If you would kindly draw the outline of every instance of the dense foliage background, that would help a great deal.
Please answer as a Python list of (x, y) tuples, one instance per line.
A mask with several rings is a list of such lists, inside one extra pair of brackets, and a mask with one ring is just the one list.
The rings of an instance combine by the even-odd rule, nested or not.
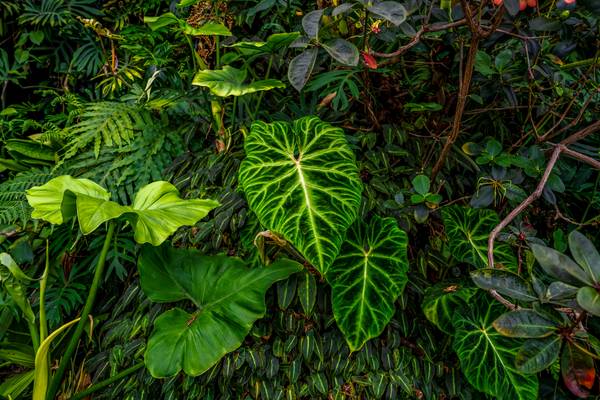
[[(50, 332), (76, 317), (84, 305), (106, 228), (85, 237), (74, 222), (53, 226), (33, 218), (24, 191), (61, 175), (91, 179), (109, 190), (121, 204), (130, 204), (137, 190), (155, 180), (173, 182), (184, 198), (212, 198), (222, 204), (194, 226), (179, 229), (170, 241), (177, 247), (194, 247), (206, 254), (225, 254), (256, 263), (282, 253), (300, 260), (290, 245), (264, 232), (238, 185), (238, 170), (246, 155), (243, 146), (254, 121), (291, 121), (312, 114), (344, 130), (355, 157), (364, 189), (357, 219), (366, 221), (375, 215), (393, 218), (408, 235), (408, 283), (396, 302), (396, 313), (381, 335), (352, 354), (333, 316), (329, 284), (306, 262), (306, 270), (274, 285), (267, 293), (267, 315), (256, 323), (242, 345), (202, 375), (154, 379), (144, 367), (93, 393), (97, 399), (273, 399), (478, 398), (493, 397), (558, 399), (599, 394), (593, 360), (565, 373), (556, 361), (536, 375), (524, 375), (500, 361), (513, 359), (523, 340), (477, 334), (477, 323), (488, 328), (505, 306), (472, 283), (468, 272), (488, 266), (487, 240), (494, 227), (535, 190), (541, 178), (546, 184), (496, 238), (496, 266), (516, 273), (536, 289), (551, 282), (539, 276), (531, 244), (545, 245), (568, 254), (568, 233), (576, 229), (599, 246), (600, 84), (600, 4), (596, 0), (520, 2), (516, 1), (401, 0), (406, 14), (384, 18), (359, 1), (350, 9), (337, 0), (306, 2), (294, 0), (231, 1), (221, 0), (3, 0), (0, 5), (0, 245), (31, 278), (43, 275), (47, 242), (51, 266), (46, 288), (46, 311)], [(124, 224), (110, 243), (107, 268), (89, 324), (57, 393), (63, 399), (141, 362), (155, 318), (173, 305), (152, 303), (141, 289), (136, 261), (140, 248), (132, 239), (131, 227)], [(5, 288), (0, 291), (0, 383), (0, 395), (31, 398), (31, 378), (21, 385), (15, 380), (34, 368), (28, 326), (16, 302)], [(232, 81), (240, 87), (269, 79), (280, 80), (264, 90), (226, 97), (193, 82), (199, 70), (221, 70), (228, 65), (246, 73)], [(584, 346), (591, 354), (598, 350), (599, 321), (568, 302), (571, 325), (592, 338)], [(315, 27), (302, 18), (314, 10), (325, 10), (317, 20), (320, 40), (346, 39), (342, 47), (330, 49), (319, 40), (302, 40)], [(22, 283), (36, 316), (39, 312), (39, 282)], [(266, 41), (272, 33), (300, 33), (268, 48), (243, 43)], [(68, 340), (53, 341), (49, 366), (54, 370)], [(205, 34), (207, 23), (225, 28), (225, 34)], [(290, 61), (304, 52), (309, 52), (301, 67)], [(172, 12), (169, 24), (151, 19)]]

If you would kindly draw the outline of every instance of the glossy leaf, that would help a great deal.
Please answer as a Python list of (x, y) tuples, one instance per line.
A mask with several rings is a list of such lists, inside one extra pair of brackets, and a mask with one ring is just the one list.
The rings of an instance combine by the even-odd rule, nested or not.
[(559, 355), (562, 341), (560, 336), (556, 335), (552, 335), (552, 336), (540, 339), (532, 339), (525, 341), (525, 342), (518, 351), (515, 360), (516, 368), (521, 372), (527, 374), (534, 374), (540, 372), (549, 367), (557, 360)]
[(572, 231), (569, 235), (568, 239), (570, 251), (575, 261), (583, 268), (587, 275), (594, 283), (598, 283), (600, 280), (600, 255), (596, 248), (590, 240), (582, 234), (576, 231)]
[(292, 32), (288, 33), (276, 33), (269, 36), (265, 42), (260, 42), (242, 41), (234, 43), (226, 47), (236, 48), (241, 54), (248, 56), (253, 56), (261, 54), (268, 54), (273, 53), (286, 47), (299, 38), (300, 34), (299, 32)]
[(555, 332), (557, 328), (556, 324), (532, 310), (526, 309), (511, 311), (503, 314), (494, 321), (493, 325), (496, 330), (504, 336), (522, 338), (541, 338), (550, 335)]
[(305, 117), (292, 122), (254, 123), (245, 143), (246, 158), (240, 166), (239, 181), (251, 209), (265, 228), (281, 236), (294, 245), (307, 260), (325, 275), (338, 254), (346, 231), (356, 218), (361, 199), (362, 184), (359, 177), (354, 155), (347, 142), (343, 131), (315, 117)]
[(549, 247), (531, 242), (530, 247), (537, 261), (545, 272), (551, 276), (564, 282), (573, 285), (580, 286), (584, 284), (592, 286), (594, 281), (588, 276), (584, 270), (571, 259), (565, 255)]
[(476, 285), (481, 288), (487, 290), (495, 290), (499, 293), (517, 300), (532, 302), (538, 299), (527, 282), (523, 278), (516, 274), (506, 270), (488, 268), (472, 271), (470, 275)]
[(324, 12), (323, 8), (318, 10), (315, 10), (308, 13), (302, 18), (302, 25), (304, 30), (309, 37), (313, 38), (317, 37), (320, 25), (320, 21)]
[(216, 35), (223, 36), (231, 36), (232, 34), (226, 26), (221, 23), (213, 22), (207, 22), (202, 25), (198, 27), (194, 27), (186, 23), (183, 26), (183, 32), (188, 35), (193, 36), (205, 36), (209, 35), (212, 36)]
[(587, 286), (580, 288), (577, 292), (577, 303), (585, 310), (593, 315), (600, 316), (600, 294), (597, 289)]
[(459, 281), (455, 282), (451, 281), (445, 281), (430, 287), (426, 290), (422, 304), (423, 311), (428, 320), (444, 332), (450, 335), (454, 334), (454, 328), (452, 324), (453, 315), (456, 310), (462, 308), (469, 307), (469, 301), (475, 294), (479, 290), (475, 287), (469, 286), (465, 282)]
[(255, 81), (250, 83), (245, 83), (247, 72), (243, 69), (238, 69), (226, 65), (220, 70), (204, 70), (197, 73), (194, 78), (192, 84), (197, 86), (208, 87), (212, 93), (220, 97), (235, 96), (240, 96), (260, 91), (265, 91), (277, 88), (284, 88), (285, 84), (279, 80), (271, 79)]
[(240, 346), (255, 321), (263, 316), (266, 308), (264, 298), (267, 289), (275, 282), (286, 278), (293, 273), (301, 270), (300, 264), (287, 260), (278, 261), (267, 267), (250, 269), (240, 259), (223, 256), (205, 256), (194, 250), (175, 249), (167, 246), (157, 247), (144, 246), (138, 262), (142, 288), (152, 301), (159, 302), (191, 301), (198, 309), (193, 315), (179, 308), (171, 309), (157, 318), (145, 352), (145, 363), (153, 377), (172, 377), (182, 369), (186, 374), (196, 376), (211, 368), (222, 356)]
[(332, 287), (332, 307), (338, 326), (344, 335), (351, 351), (359, 350), (367, 340), (379, 336), (394, 315), (395, 310), (394, 303), (403, 290), (407, 280), (408, 263), (407, 254), (408, 239), (406, 233), (399, 228), (395, 219), (375, 216), (368, 225), (358, 220), (349, 230), (339, 255), (325, 276)]
[[(457, 206), (450, 206), (442, 209), (442, 216), (452, 255), (459, 261), (468, 263), (479, 268), (483, 268), (488, 266), (487, 254), (487, 242), (490, 233), (500, 222), (496, 213), (490, 210), (480, 210)], [(505, 243), (497, 242), (494, 249), (495, 260), (496, 264), (505, 266), (507, 268), (516, 270), (517, 261), (512, 249)]]
[(344, 65), (353, 66), (358, 65), (359, 59), (359, 52), (355, 45), (341, 38), (337, 38), (330, 41), (328, 41), (322, 44), (323, 48), (327, 51), (327, 53), (337, 61)]
[(407, 15), (407, 11), (403, 5), (395, 1), (384, 1), (378, 2), (376, 1), (367, 7), (369, 11), (389, 21), (394, 25), (398, 26), (406, 20)]
[(304, 273), (300, 274), (300, 277), (298, 287), (298, 296), (300, 300), (300, 303), (304, 312), (307, 316), (311, 316), (315, 305), (316, 299), (317, 289), (315, 276), (306, 270)]
[(157, 30), (163, 27), (170, 26), (170, 25), (179, 24), (180, 19), (176, 17), (173, 13), (169, 12), (159, 16), (144, 16), (144, 23), (148, 24), (149, 28), (153, 30)]
[(11, 256), (7, 253), (0, 253), (0, 282), (10, 296), (14, 303), (18, 306), (26, 320), (32, 323), (35, 321), (35, 315), (31, 307), (27, 294), (25, 286), (22, 283), (24, 274)]
[(569, 390), (576, 396), (584, 399), (590, 395), (589, 391), (594, 385), (596, 374), (593, 360), (590, 356), (568, 342), (564, 347), (561, 356), (561, 373), (563, 381)]
[(455, 331), (453, 347), (458, 356), (463, 373), (469, 382), (477, 389), (499, 400), (536, 400), (538, 396), (538, 378), (534, 375), (524, 375), (514, 367), (515, 357), (521, 342), (515, 339), (504, 337), (492, 326), (493, 321), (504, 311), (504, 307), (481, 296), (470, 309), (459, 311), (455, 314), (455, 319), (454, 323)]
[(288, 79), (290, 83), (297, 91), (301, 91), (309, 79), (315, 64), (318, 52), (318, 49), (314, 48), (309, 48), (293, 58), (290, 63), (288, 69)]

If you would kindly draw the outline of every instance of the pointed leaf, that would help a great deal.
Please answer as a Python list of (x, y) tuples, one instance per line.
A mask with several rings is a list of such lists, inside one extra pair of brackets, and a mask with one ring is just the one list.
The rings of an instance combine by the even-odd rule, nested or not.
[(534, 374), (542, 371), (551, 366), (557, 359), (559, 355), (561, 344), (561, 338), (557, 335), (553, 335), (549, 337), (540, 339), (530, 339), (525, 342), (518, 351), (515, 360), (516, 368), (521, 372), (527, 374)]
[(358, 65), (359, 59), (359, 52), (355, 45), (341, 38), (337, 38), (330, 41), (323, 43), (322, 46), (329, 54), (332, 57), (337, 61), (344, 65), (354, 66)]
[(320, 23), (321, 18), (325, 10), (321, 9), (319, 10), (315, 10), (308, 13), (303, 17), (302, 22), (303, 29), (310, 38), (315, 38), (318, 34)]
[(403, 23), (406, 19), (407, 15), (407, 11), (403, 5), (395, 1), (384, 1), (378, 2), (367, 7), (369, 11), (375, 14), (380, 16), (395, 25), (398, 26)]
[(309, 79), (315, 64), (318, 52), (318, 49), (314, 48), (309, 48), (304, 51), (292, 59), (288, 68), (288, 79), (290, 83), (297, 91), (301, 91)]
[(585, 310), (593, 315), (600, 316), (600, 294), (597, 289), (587, 286), (586, 286), (579, 289), (577, 293), (577, 303)]
[(345, 337), (351, 351), (359, 350), (367, 340), (379, 336), (394, 315), (395, 310), (394, 303), (402, 292), (407, 281), (407, 272), (408, 268), (407, 249), (408, 239), (406, 233), (399, 228), (395, 219), (375, 216), (368, 225), (360, 221), (355, 222), (349, 230), (339, 255), (327, 273), (326, 277), (332, 288), (332, 308), (338, 325)]
[(169, 26), (175, 24), (179, 24), (181, 20), (172, 13), (168, 12), (160, 16), (153, 16), (155, 17), (147, 16), (144, 17), (144, 23), (148, 24), (151, 30), (156, 30), (166, 26)]
[(242, 54), (248, 56), (253, 56), (261, 54), (266, 54), (273, 53), (286, 47), (300, 37), (300, 32), (291, 32), (289, 33), (276, 33), (269, 36), (265, 42), (260, 42), (240, 41), (227, 46), (225, 47), (231, 47), (237, 49)]
[(445, 281), (428, 288), (425, 292), (422, 308), (426, 318), (444, 332), (451, 335), (455, 332), (452, 324), (453, 316), (456, 310), (470, 307), (469, 300), (475, 295), (478, 290), (476, 287), (467, 285), (468, 282), (451, 282)]
[(220, 23), (212, 22), (208, 22), (199, 27), (194, 27), (186, 23), (184, 26), (183, 31), (186, 34), (192, 36), (220, 35), (221, 36), (231, 36), (232, 34), (227, 27)]
[(27, 320), (31, 323), (35, 322), (35, 315), (33, 311), (26, 292), (26, 288), (21, 284), (23, 277), (27, 277), (27, 280), (32, 280), (24, 274), (11, 256), (7, 253), (0, 253), (0, 281), (13, 301), (18, 306), (26, 320)]
[(594, 282), (587, 275), (583, 269), (567, 256), (547, 246), (531, 243), (530, 247), (536, 259), (545, 272), (551, 276), (564, 282), (572, 285), (581, 286), (582, 283), (592, 286)]
[(546, 298), (550, 301), (557, 301), (574, 298), (577, 295), (578, 287), (577, 287), (558, 281), (551, 283), (548, 287), (546, 291)]
[(275, 282), (286, 278), (291, 274), (301, 270), (301, 264), (287, 260), (280, 260), (267, 267), (250, 269), (240, 259), (223, 256), (205, 256), (194, 250), (177, 249), (165, 246), (159, 247), (144, 246), (138, 263), (142, 288), (151, 300), (158, 302), (169, 302), (187, 299), (193, 302), (199, 309), (192, 314), (178, 308), (166, 312), (156, 319), (154, 330), (149, 339), (145, 355), (145, 364), (154, 378), (172, 376), (183, 370), (186, 374), (196, 376), (211, 368), (222, 356), (240, 346), (255, 320), (263, 316), (266, 308), (264, 297), (267, 289)]
[(568, 389), (576, 396), (582, 398), (587, 398), (590, 394), (589, 390), (593, 387), (596, 376), (593, 359), (587, 354), (582, 351), (572, 344), (568, 343), (564, 346), (561, 356), (561, 373), (564, 382)]
[(235, 96), (239, 96), (260, 91), (265, 91), (277, 88), (284, 88), (285, 84), (278, 80), (271, 79), (255, 81), (251, 83), (244, 83), (247, 74), (245, 70), (241, 70), (225, 65), (222, 70), (204, 70), (197, 73), (194, 78), (192, 84), (197, 86), (208, 87), (212, 93), (220, 97)]
[(528, 302), (532, 302), (538, 300), (537, 296), (533, 292), (528, 283), (518, 275), (509, 271), (505, 270), (487, 268), (488, 269), (473, 270), (470, 275), (476, 285), (485, 290), (494, 290), (503, 295), (508, 296), (514, 299)]
[(576, 231), (572, 231), (569, 235), (568, 239), (570, 251), (574, 259), (586, 272), (588, 276), (594, 283), (598, 283), (600, 280), (600, 255), (596, 248), (590, 240), (582, 234)]
[(495, 329), (504, 336), (522, 338), (539, 338), (551, 335), (557, 328), (555, 323), (543, 317), (539, 314), (532, 310), (526, 309), (522, 309), (505, 313), (496, 319), (493, 323)]
[(339, 16), (337, 15), (343, 14), (351, 10), (354, 5), (353, 3), (343, 3), (334, 8), (331, 15), (334, 17)]
[(306, 271), (301, 275), (301, 276), (298, 288), (298, 296), (300, 300), (301, 305), (304, 312), (307, 316), (311, 316), (313, 311), (316, 300), (317, 289), (316, 282), (314, 275)]
[(356, 218), (361, 199), (362, 185), (353, 153), (346, 141), (343, 131), (315, 117), (305, 117), (292, 122), (254, 123), (245, 143), (246, 158), (240, 166), (239, 180), (250, 207), (265, 228), (281, 236), (293, 244), (307, 260), (325, 275), (340, 250), (346, 230)]

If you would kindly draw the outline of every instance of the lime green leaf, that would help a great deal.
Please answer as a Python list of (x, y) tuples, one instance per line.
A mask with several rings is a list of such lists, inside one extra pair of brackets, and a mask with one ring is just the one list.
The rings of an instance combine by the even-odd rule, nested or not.
[(19, 398), (20, 394), (26, 390), (34, 379), (34, 370), (30, 370), (22, 373), (11, 376), (5, 379), (0, 385), (0, 397), (11, 399), (15, 399)]
[(110, 194), (106, 190), (92, 181), (87, 179), (75, 179), (68, 175), (64, 175), (52, 179), (43, 185), (30, 188), (26, 193), (27, 200), (33, 209), (32, 214), (32, 218), (42, 219), (53, 224), (61, 224), (72, 217), (76, 215), (76, 198), (77, 194), (83, 194), (96, 199), (109, 200)]
[(270, 79), (257, 81), (250, 83), (244, 83), (247, 74), (246, 70), (241, 70), (228, 66), (224, 66), (222, 70), (207, 70), (199, 71), (195, 76), (192, 83), (197, 86), (208, 87), (212, 93), (220, 97), (235, 96), (239, 96), (260, 91), (265, 91), (277, 88), (284, 88), (285, 84), (278, 80)]
[(458, 356), (461, 368), (468, 381), (477, 389), (499, 400), (537, 400), (539, 383), (536, 375), (524, 375), (515, 368), (514, 362), (517, 351), (522, 342), (515, 339), (504, 337), (492, 326), (493, 321), (504, 311), (504, 307), (484, 297), (479, 297), (469, 310), (463, 310), (456, 313), (454, 324), (455, 330), (453, 347)]
[(183, 31), (186, 34), (192, 36), (220, 35), (221, 36), (230, 36), (233, 34), (223, 24), (214, 22), (208, 22), (199, 27), (194, 27), (186, 23), (184, 26)]
[(586, 271), (588, 276), (593, 282), (598, 283), (600, 279), (600, 255), (591, 241), (582, 234), (576, 231), (572, 231), (569, 235), (568, 240), (571, 253), (576, 262)]
[(422, 304), (423, 311), (428, 320), (438, 327), (442, 331), (450, 335), (454, 334), (454, 328), (452, 324), (453, 315), (457, 309), (470, 307), (469, 301), (475, 294), (479, 290), (475, 287), (469, 286), (464, 281), (444, 281), (428, 288), (425, 292), (424, 298)]
[[(454, 257), (459, 261), (468, 263), (479, 268), (488, 267), (487, 252), (487, 242), (490, 233), (500, 222), (496, 213), (490, 210), (481, 210), (457, 206), (452, 206), (442, 209), (442, 216), (448, 239), (450, 248)], [(516, 258), (509, 245), (502, 243), (497, 243), (494, 249), (495, 263), (516, 270), (517, 263)]]
[(156, 247), (144, 246), (138, 263), (142, 288), (151, 300), (157, 302), (170, 302), (188, 299), (199, 308), (192, 314), (178, 308), (167, 311), (156, 319), (154, 330), (149, 339), (145, 355), (145, 363), (153, 377), (173, 376), (182, 370), (187, 374), (195, 376), (204, 372), (216, 363), (222, 356), (240, 346), (255, 320), (263, 316), (266, 308), (264, 298), (267, 289), (275, 282), (286, 278), (291, 274), (301, 270), (301, 264), (287, 260), (279, 260), (267, 267), (250, 269), (240, 259), (222, 256), (205, 256), (194, 250), (175, 249), (170, 247)]
[(312, 265), (325, 275), (339, 252), (346, 231), (356, 218), (361, 199), (362, 186), (353, 152), (346, 141), (343, 131), (315, 117), (304, 117), (291, 123), (279, 122), (268, 124), (261, 122), (254, 123), (245, 144), (246, 158), (240, 166), (239, 180), (250, 207), (264, 227), (281, 236), (293, 244)]
[(554, 335), (549, 337), (541, 339), (530, 339), (525, 342), (518, 351), (515, 360), (516, 368), (523, 373), (528, 374), (534, 374), (540, 372), (549, 367), (555, 362), (559, 354), (562, 341), (560, 336)]
[(237, 42), (226, 47), (234, 48), (242, 54), (246, 56), (255, 56), (261, 54), (271, 54), (288, 46), (301, 35), (299, 32), (291, 32), (289, 33), (276, 33), (269, 36), (265, 42), (259, 42), (243, 41)]
[(534, 310), (524, 309), (508, 312), (503, 314), (494, 321), (493, 325), (499, 333), (507, 337), (530, 338), (540, 338), (548, 336), (555, 332), (557, 328), (556, 324), (537, 313)]
[(569, 257), (549, 247), (542, 245), (531, 243), (530, 247), (536, 259), (544, 271), (551, 276), (571, 285), (581, 286), (582, 283), (592, 286), (594, 283), (592, 278), (588, 276), (586, 272)]
[(586, 286), (579, 289), (577, 293), (577, 303), (585, 310), (593, 315), (600, 316), (600, 294), (597, 289), (587, 286)]
[(408, 239), (406, 233), (398, 227), (395, 219), (375, 216), (368, 225), (360, 221), (355, 222), (350, 228), (339, 255), (325, 276), (332, 287), (332, 307), (338, 325), (345, 337), (351, 351), (359, 350), (366, 341), (380, 335), (395, 313), (394, 303), (403, 290), (407, 280), (408, 261), (407, 256)]
[(486, 269), (475, 270), (470, 273), (470, 275), (476, 285), (481, 288), (487, 290), (495, 290), (499, 293), (510, 297), (514, 299), (530, 302), (539, 300), (529, 285), (523, 278), (516, 274), (506, 270), (501, 270), (493, 268), (484, 268)]
[(21, 282), (22, 281), (21, 276), (26, 276), (20, 269), (11, 256), (7, 253), (0, 253), (0, 281), (14, 302), (19, 308), (27, 320), (32, 324), (35, 320), (35, 315), (32, 309), (25, 289)]
[(175, 24), (179, 24), (181, 20), (172, 13), (168, 12), (160, 16), (150, 17), (144, 17), (144, 23), (148, 24), (148, 25), (152, 30), (156, 30), (166, 26), (169, 26)]

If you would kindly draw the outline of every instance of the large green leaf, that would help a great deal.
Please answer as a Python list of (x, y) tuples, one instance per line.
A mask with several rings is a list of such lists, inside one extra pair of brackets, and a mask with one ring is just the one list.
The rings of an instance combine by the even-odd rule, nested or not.
[[(456, 206), (442, 208), (442, 216), (447, 236), (449, 240), (449, 245), (453, 255), (458, 261), (465, 262), (480, 268), (488, 266), (487, 253), (487, 243), (490, 233), (500, 222), (496, 213), (491, 210), (480, 210), (471, 208)], [(516, 258), (509, 245), (502, 243), (496, 243), (494, 250), (495, 263), (499, 266), (503, 265), (508, 268), (516, 270), (517, 263)]]
[(453, 316), (457, 309), (470, 307), (469, 301), (476, 293), (479, 289), (471, 285), (469, 286), (467, 281), (444, 281), (426, 289), (422, 305), (423, 312), (427, 319), (444, 332), (450, 335), (454, 334), (454, 328), (452, 324)]
[(500, 333), (505, 336), (523, 338), (540, 338), (549, 336), (557, 331), (557, 324), (547, 319), (533, 310), (527, 309), (521, 309), (519, 310), (511, 311), (503, 314), (496, 319), (493, 323), (494, 328)]
[(469, 310), (462, 310), (456, 313), (454, 323), (455, 330), (453, 347), (458, 356), (462, 370), (470, 384), (479, 390), (499, 400), (536, 400), (538, 396), (539, 383), (536, 375), (524, 375), (516, 369), (514, 362), (517, 351), (522, 342), (515, 339), (505, 337), (495, 330), (492, 323), (504, 310), (503, 306), (493, 302), (484, 297), (479, 297)]
[(554, 335), (541, 339), (531, 339), (526, 341), (518, 351), (515, 360), (515, 364), (518, 370), (524, 373), (529, 374), (537, 373), (542, 371), (550, 366), (555, 362), (559, 355), (562, 341), (560, 335)]
[(530, 302), (539, 300), (528, 283), (520, 276), (510, 271), (491, 268), (482, 269), (471, 271), (470, 275), (476, 285), (485, 290), (495, 290), (499, 293), (510, 297), (514, 299)]
[(576, 231), (572, 231), (569, 235), (568, 239), (570, 252), (575, 260), (587, 273), (588, 277), (592, 279), (594, 283), (598, 283), (600, 280), (600, 255), (591, 241), (582, 234)]
[(54, 223), (60, 223), (73, 215), (77, 214), (81, 231), (85, 234), (91, 233), (103, 223), (124, 216), (133, 226), (135, 240), (139, 243), (151, 243), (157, 246), (181, 226), (192, 225), (208, 214), (208, 212), (219, 205), (217, 201), (198, 199), (183, 200), (179, 197), (179, 193), (175, 186), (167, 182), (157, 181), (144, 186), (136, 194), (132, 206), (123, 206), (109, 200), (110, 194), (96, 184), (85, 179), (75, 179), (64, 175), (51, 180), (44, 185), (30, 189), (27, 193), (28, 199), (38, 217)]
[(191, 314), (177, 307), (156, 318), (154, 329), (148, 341), (145, 356), (145, 364), (153, 377), (167, 377), (177, 374), (181, 369), (187, 374), (195, 376), (204, 372), (216, 363), (222, 356), (240, 346), (255, 320), (263, 316), (266, 308), (264, 297), (267, 290), (273, 283), (301, 270), (301, 264), (287, 260), (278, 261), (267, 267), (250, 269), (240, 259), (223, 256), (205, 256), (195, 250), (177, 249), (165, 246), (159, 247), (144, 246), (138, 262), (142, 288), (151, 300), (157, 302), (191, 301), (198, 309)]
[(600, 294), (596, 288), (586, 286), (579, 289), (577, 293), (577, 303), (585, 310), (593, 315), (600, 316)]
[(280, 235), (293, 244), (312, 265), (325, 275), (338, 254), (346, 231), (356, 218), (361, 199), (362, 185), (353, 153), (346, 141), (343, 131), (315, 117), (305, 117), (292, 122), (254, 123), (245, 144), (246, 158), (240, 166), (239, 180), (251, 209), (255, 212), (263, 226)]
[(220, 97), (235, 96), (239, 96), (256, 92), (270, 90), (276, 88), (283, 88), (286, 86), (281, 81), (273, 79), (261, 80), (249, 83), (245, 83), (247, 73), (245, 69), (240, 70), (229, 66), (224, 66), (222, 70), (204, 70), (197, 73), (194, 78), (192, 84), (197, 86), (208, 87), (212, 93)]
[(539, 244), (531, 243), (530, 247), (536, 259), (544, 271), (551, 276), (571, 285), (581, 286), (582, 284), (593, 285), (593, 278), (589, 276), (583, 268), (576, 263), (570, 258), (564, 254), (552, 248)]
[(406, 233), (399, 228), (393, 218), (380, 218), (376, 215), (368, 225), (360, 221), (355, 222), (350, 228), (339, 255), (325, 276), (332, 287), (332, 307), (338, 326), (343, 333), (351, 350), (355, 351), (361, 348), (367, 340), (379, 336), (394, 315), (395, 310), (394, 303), (406, 285), (408, 265), (407, 254), (408, 239)]

